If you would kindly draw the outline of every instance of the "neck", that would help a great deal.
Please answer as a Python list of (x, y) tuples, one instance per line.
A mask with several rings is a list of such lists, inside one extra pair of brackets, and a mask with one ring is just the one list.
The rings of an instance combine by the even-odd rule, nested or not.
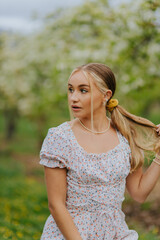
[[(97, 132), (99, 132), (105, 130), (109, 123), (109, 119), (106, 117), (106, 113), (104, 114), (102, 114), (96, 117), (97, 116), (93, 116), (93, 125), (94, 129), (93, 130)], [(81, 121), (87, 128), (92, 129), (91, 122), (91, 118), (80, 118)]]

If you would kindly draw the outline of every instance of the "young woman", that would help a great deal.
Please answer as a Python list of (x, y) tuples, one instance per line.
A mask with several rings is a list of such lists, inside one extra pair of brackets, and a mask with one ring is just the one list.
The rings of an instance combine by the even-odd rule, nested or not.
[[(90, 63), (76, 68), (72, 73), (68, 81), (68, 99), (70, 111), (74, 118), (71, 121), (65, 122), (57, 127), (50, 128), (46, 137), (44, 140), (40, 154), (40, 164), (45, 165), (45, 178), (47, 187), (49, 207), (51, 214), (48, 218), (45, 224), (41, 240), (83, 240), (134, 240), (138, 239), (138, 235), (136, 231), (128, 229), (124, 214), (121, 209), (122, 202), (124, 199), (125, 186), (132, 197), (132, 198), (141, 203), (143, 203), (155, 185), (160, 175), (160, 125), (155, 125), (146, 119), (130, 114), (118, 104), (118, 100), (112, 98), (114, 94), (116, 86), (115, 78), (110, 68), (103, 64), (95, 63)], [(145, 173), (142, 172), (142, 167), (144, 160), (144, 150), (151, 151), (157, 154)], [(110, 118), (106, 117), (110, 111)]]

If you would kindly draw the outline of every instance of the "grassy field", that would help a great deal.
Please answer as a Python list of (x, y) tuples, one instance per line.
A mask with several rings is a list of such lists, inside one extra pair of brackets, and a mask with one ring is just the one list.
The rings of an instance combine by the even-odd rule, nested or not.
[(44, 185), (31, 176), (26, 176), (25, 172), (24, 165), (7, 156), (3, 156), (3, 159), (1, 159), (0, 178), (0, 190), (1, 188), (0, 199), (1, 206), (0, 213), (0, 223), (1, 221), (0, 230), (0, 239), (13, 239), (11, 240), (24, 239), (28, 240), (35, 239), (40, 239), (40, 235), (45, 219), (49, 213), (47, 206), (47, 200), (46, 193)]
[[(5, 239), (17, 240), (21, 239), (26, 240), (39, 240), (46, 219), (49, 214), (47, 199), (46, 189), (44, 184), (43, 167), (38, 165), (39, 157), (39, 151), (37, 148), (37, 138), (35, 132), (34, 126), (27, 122), (21, 122), (18, 127), (17, 133), (14, 140), (9, 143), (6, 143), (3, 138), (2, 124), (1, 126), (0, 141), (1, 139), (0, 156), (0, 240), (7, 240)], [(138, 220), (137, 218), (131, 216), (126, 218), (130, 228), (137, 230), (140, 236), (139, 239), (144, 240), (159, 240), (158, 233), (159, 229), (155, 224), (148, 228), (142, 223), (142, 219)], [(134, 205), (132, 200), (127, 197), (124, 207), (132, 209)], [(149, 211), (152, 205), (147, 204), (140, 208), (144, 210)]]

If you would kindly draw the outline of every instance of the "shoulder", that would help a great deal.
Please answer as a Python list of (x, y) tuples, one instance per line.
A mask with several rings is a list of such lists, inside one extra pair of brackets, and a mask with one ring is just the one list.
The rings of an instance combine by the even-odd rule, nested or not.
[(65, 136), (65, 133), (67, 128), (66, 123), (64, 123), (56, 127), (52, 127), (48, 129), (48, 132), (43, 142), (40, 152), (40, 160), (41, 158), (40, 164), (44, 165), (45, 166), (53, 168), (56, 167), (62, 168), (70, 166), (68, 165), (68, 161), (70, 154), (70, 148), (68, 140)]
[(129, 144), (128, 140), (127, 139), (123, 134), (118, 128), (114, 127), (115, 131), (116, 131), (121, 142), (128, 144)]
[(130, 153), (131, 151), (131, 150), (129, 142), (125, 136), (118, 130), (117, 129), (118, 136), (119, 134), (120, 141), (125, 148), (126, 150), (127, 148)]
[(52, 127), (48, 129), (48, 133), (50, 136), (59, 137), (66, 137), (69, 127), (69, 125), (67, 121), (63, 123), (56, 127)]
[(118, 129), (117, 131), (121, 138), (124, 143), (129, 144), (128, 140), (127, 139)]
[(68, 146), (69, 144), (68, 139), (69, 139), (67, 134), (68, 124), (69, 123), (65, 122), (56, 127), (53, 127), (49, 128), (46, 136), (44, 140), (42, 145), (42, 149), (40, 150), (44, 150), (45, 148), (53, 150), (53, 149), (57, 149), (57, 150), (61, 148), (61, 146)]

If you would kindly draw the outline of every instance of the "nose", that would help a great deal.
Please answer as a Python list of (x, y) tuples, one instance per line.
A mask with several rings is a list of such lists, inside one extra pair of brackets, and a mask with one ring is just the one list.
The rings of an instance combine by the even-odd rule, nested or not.
[(71, 101), (76, 102), (79, 100), (78, 95), (75, 90), (71, 95), (70, 97)]

